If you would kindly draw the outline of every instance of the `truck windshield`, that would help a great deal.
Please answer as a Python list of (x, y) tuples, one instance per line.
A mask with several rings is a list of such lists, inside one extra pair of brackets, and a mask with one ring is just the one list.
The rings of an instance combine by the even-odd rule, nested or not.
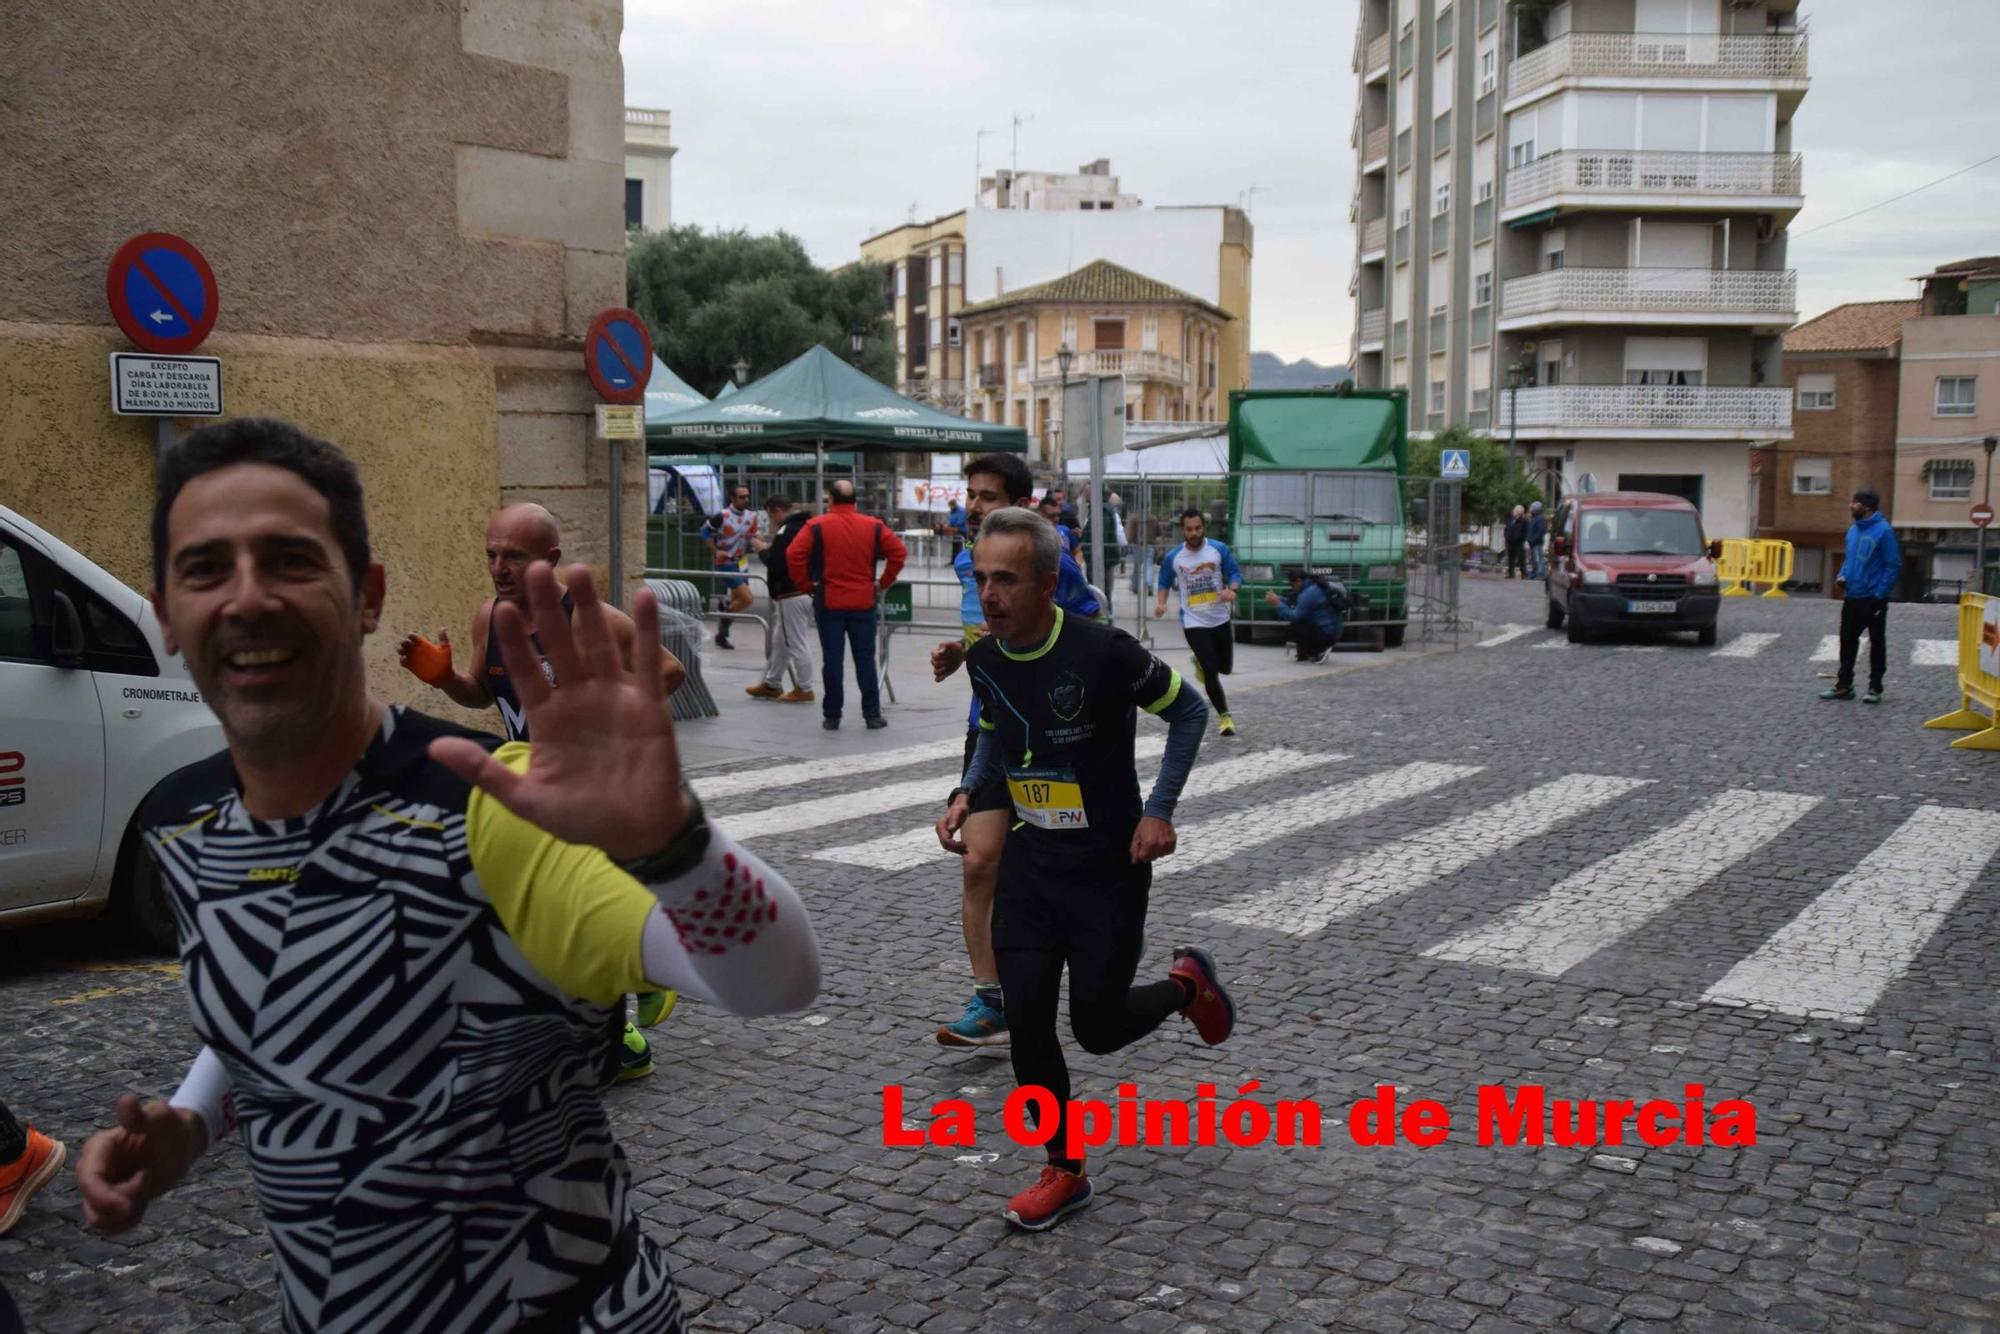
[(1379, 474), (1320, 474), (1313, 477), (1313, 519), (1318, 520), (1343, 520), (1374, 524), (1390, 524), (1396, 521), (1395, 487), (1392, 478)]
[(1304, 523), (1308, 521), (1345, 521), (1388, 525), (1397, 521), (1394, 478), (1380, 474), (1329, 474), (1255, 473), (1249, 478), (1248, 521)]
[(1578, 549), (1580, 554), (1694, 556), (1703, 554), (1699, 523), (1696, 515), (1679, 509), (1609, 508), (1584, 511)]

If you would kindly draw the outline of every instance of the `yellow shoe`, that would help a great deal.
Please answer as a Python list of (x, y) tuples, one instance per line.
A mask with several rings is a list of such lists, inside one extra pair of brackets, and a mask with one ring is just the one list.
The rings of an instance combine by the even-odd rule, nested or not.
[(652, 1028), (669, 1017), (677, 1005), (678, 993), (672, 990), (640, 992), (636, 998), (636, 1023), (639, 1028)]
[(1220, 736), (1233, 737), (1237, 734), (1231, 714), (1224, 712), (1218, 715), (1219, 731)]
[(619, 1069), (614, 1081), (620, 1083), (634, 1081), (651, 1075), (654, 1069), (647, 1039), (628, 1021), (624, 1027), (618, 1047)]

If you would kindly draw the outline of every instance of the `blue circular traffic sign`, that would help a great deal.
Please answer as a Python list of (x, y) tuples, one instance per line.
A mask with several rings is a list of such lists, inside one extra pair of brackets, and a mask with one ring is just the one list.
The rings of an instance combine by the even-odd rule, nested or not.
[(132, 237), (115, 252), (106, 275), (106, 298), (112, 314), (120, 329), (144, 351), (165, 355), (189, 353), (199, 346), (212, 330), (218, 313), (218, 290), (214, 274), (201, 252), (187, 240), (169, 233), (151, 232)]
[(591, 322), (585, 337), (585, 361), (587, 375), (601, 396), (612, 404), (641, 404), (652, 367), (652, 350), (649, 336), (640, 317), (630, 309), (612, 308), (601, 313)]

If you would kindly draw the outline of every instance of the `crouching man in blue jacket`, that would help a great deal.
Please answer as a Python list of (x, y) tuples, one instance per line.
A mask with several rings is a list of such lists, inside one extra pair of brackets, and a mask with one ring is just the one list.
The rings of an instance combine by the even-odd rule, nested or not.
[(1308, 579), (1300, 569), (1287, 569), (1289, 591), (1282, 599), (1277, 593), (1268, 593), (1265, 600), (1287, 624), (1286, 639), (1296, 645), (1297, 659), (1327, 660), (1340, 638), (1349, 599), (1343, 586), (1330, 579)]
[(1872, 488), (1855, 491), (1850, 508), (1854, 521), (1846, 536), (1845, 557), (1836, 580), (1844, 592), (1840, 625), (1839, 667), (1835, 685), (1819, 694), (1823, 700), (1852, 699), (1855, 669), (1862, 632), (1866, 629), (1870, 642), (1870, 678), (1864, 702), (1874, 704), (1881, 701), (1887, 656), (1886, 617), (1888, 601), (1901, 575), (1900, 546), (1891, 525), (1879, 511), (1880, 497)]

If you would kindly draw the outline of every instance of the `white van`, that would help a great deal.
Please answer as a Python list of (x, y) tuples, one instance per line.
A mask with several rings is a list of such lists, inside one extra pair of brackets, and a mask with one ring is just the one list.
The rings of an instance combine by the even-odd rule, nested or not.
[(41, 919), (109, 913), (144, 947), (168, 953), (176, 949), (176, 926), (151, 859), (132, 826), (139, 802), (167, 775), (224, 748), (222, 731), (178, 656), (167, 654), (154, 613), (144, 598), (69, 547), (14, 512), (0, 505), (0, 930)]

